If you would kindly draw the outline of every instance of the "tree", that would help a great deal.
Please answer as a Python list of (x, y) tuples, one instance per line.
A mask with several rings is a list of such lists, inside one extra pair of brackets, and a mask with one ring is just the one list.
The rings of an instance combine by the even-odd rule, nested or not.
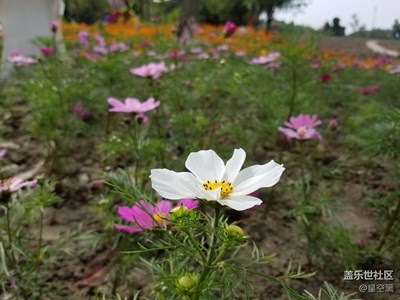
[(254, 7), (258, 14), (265, 12), (267, 16), (266, 27), (266, 31), (269, 32), (271, 28), (272, 23), (274, 14), (277, 9), (299, 8), (307, 4), (305, 2), (304, 0), (254, 0)]

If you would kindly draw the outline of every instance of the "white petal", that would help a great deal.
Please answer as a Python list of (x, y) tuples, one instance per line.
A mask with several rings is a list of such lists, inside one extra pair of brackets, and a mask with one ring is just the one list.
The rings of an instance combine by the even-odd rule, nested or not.
[(203, 184), (208, 180), (214, 180), (221, 181), (223, 175), (225, 171), (225, 165), (222, 159), (212, 150), (203, 150), (191, 153), (188, 157), (186, 161), (186, 168), (192, 172)]
[(246, 154), (244, 150), (242, 149), (235, 149), (232, 157), (226, 164), (225, 173), (223, 177), (223, 179), (224, 179), (230, 182), (234, 181), (234, 180), (237, 176), (245, 160)]
[(234, 188), (232, 196), (245, 195), (264, 187), (271, 187), (279, 181), (281, 175), (285, 169), (283, 166), (278, 164), (272, 160), (268, 163), (263, 165), (257, 165), (249, 167), (241, 171), (238, 175), (233, 184)]
[(203, 188), (201, 183), (198, 181), (194, 175), (188, 172), (183, 172), (179, 173), (166, 169), (152, 169), (150, 178), (152, 182), (152, 186), (163, 198), (174, 200), (186, 198), (196, 198), (210, 200), (215, 200), (219, 198), (220, 194), (220, 189), (212, 190), (208, 191)]
[(153, 169), (150, 176), (152, 183), (152, 187), (163, 197), (167, 199), (174, 199), (191, 198), (196, 197), (196, 190), (198, 189), (197, 185), (199, 184), (195, 177), (191, 173), (187, 172), (178, 173), (167, 169)]
[(253, 197), (244, 195), (246, 196), (231, 197), (224, 199), (222, 199), (216, 201), (222, 205), (230, 206), (229, 207), (231, 208), (238, 211), (242, 211), (251, 208), (256, 205), (260, 205), (262, 202), (259, 198)]

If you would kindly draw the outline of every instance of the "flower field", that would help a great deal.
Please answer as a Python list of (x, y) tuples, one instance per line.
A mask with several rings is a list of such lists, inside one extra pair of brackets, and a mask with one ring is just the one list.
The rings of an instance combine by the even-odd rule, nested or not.
[(108, 25), (64, 24), (51, 24), (53, 32), (62, 29), (67, 51), (52, 41), (39, 40), (40, 55), (31, 58), (17, 51), (9, 56), (14, 72), (13, 77), (0, 83), (0, 202), (0, 275), (2, 299), (359, 299), (397, 299), (400, 291), (400, 246), (398, 233), (400, 228), (400, 100), (399, 96), (400, 62), (398, 58), (339, 52), (320, 47), (322, 37), (293, 28), (271, 34), (249, 27), (198, 25), (193, 40), (176, 41), (173, 35), (174, 25)]

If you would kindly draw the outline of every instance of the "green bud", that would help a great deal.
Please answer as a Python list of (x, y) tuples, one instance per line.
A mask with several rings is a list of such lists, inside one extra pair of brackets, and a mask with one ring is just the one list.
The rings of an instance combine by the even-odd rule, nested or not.
[(228, 226), (227, 225), (226, 231), (227, 229), (228, 234), (232, 236), (232, 237), (239, 238), (244, 238), (245, 234), (241, 227), (240, 227), (236, 225), (232, 224)]
[(186, 273), (185, 275), (179, 278), (177, 285), (179, 289), (184, 290), (189, 290), (196, 285), (196, 282), (193, 275), (189, 273)]
[(171, 218), (178, 218), (182, 216), (186, 213), (188, 212), (187, 206), (186, 208), (184, 205), (181, 205), (178, 207), (173, 208), (170, 212), (171, 216)]

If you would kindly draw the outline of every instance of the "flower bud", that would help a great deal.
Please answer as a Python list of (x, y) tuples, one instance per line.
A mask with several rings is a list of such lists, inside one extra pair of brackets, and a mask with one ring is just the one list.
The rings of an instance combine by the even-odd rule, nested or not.
[(241, 227), (240, 227), (236, 225), (232, 224), (228, 226), (227, 227), (226, 229), (229, 235), (236, 238), (244, 238), (245, 234)]
[(170, 212), (172, 218), (175, 218), (183, 216), (188, 210), (187, 206), (181, 205), (178, 207), (173, 208)]
[(192, 274), (188, 273), (185, 274), (185, 275), (179, 278), (177, 285), (179, 289), (184, 290), (188, 290), (190, 289), (196, 285), (196, 282)]

